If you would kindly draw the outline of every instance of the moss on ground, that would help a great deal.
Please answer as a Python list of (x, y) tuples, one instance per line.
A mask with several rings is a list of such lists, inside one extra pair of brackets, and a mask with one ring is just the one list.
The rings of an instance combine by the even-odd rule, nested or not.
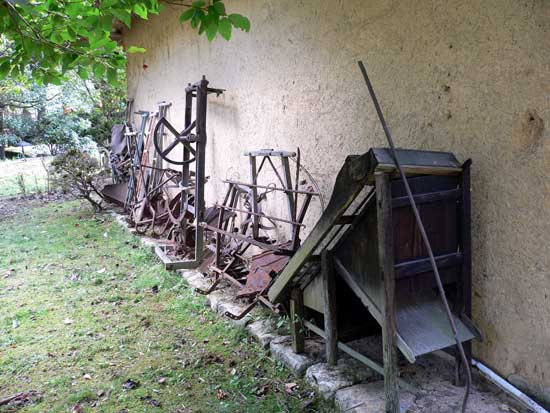
[[(302, 381), (294, 379), (287, 370), (247, 337), (244, 331), (233, 326), (204, 307), (204, 298), (193, 294), (177, 274), (165, 271), (150, 252), (141, 246), (139, 240), (122, 229), (106, 214), (95, 215), (79, 200), (25, 211), (0, 223), (0, 398), (24, 391), (37, 391), (40, 395), (17, 409), (21, 412), (250, 412), (333, 411), (332, 406), (322, 403)], [(297, 383), (297, 387), (284, 385), (291, 382)]]

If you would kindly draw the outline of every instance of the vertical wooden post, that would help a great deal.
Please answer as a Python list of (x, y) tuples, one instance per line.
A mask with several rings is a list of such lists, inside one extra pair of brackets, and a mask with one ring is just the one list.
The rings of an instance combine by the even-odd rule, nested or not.
[[(472, 290), (471, 286), (472, 280), (472, 269), (471, 262), (472, 258), (471, 245), (471, 207), (470, 188), (471, 184), (470, 179), (470, 171), (471, 159), (468, 159), (462, 166), (462, 172), (460, 185), (462, 189), (460, 223), (461, 232), (460, 236), (461, 240), (461, 247), (463, 255), (462, 274), (462, 279), (459, 285), (459, 295), (458, 299), (459, 311), (471, 319), (472, 313)], [(462, 361), (459, 353), (456, 350), (456, 385), (462, 385)], [(462, 343), (468, 362), (471, 364), (472, 351), (471, 346), (471, 341)]]
[(384, 323), (382, 327), (383, 343), (384, 376), (385, 398), (385, 411), (391, 413), (400, 413), (398, 388), (397, 383), (398, 369), (396, 345), (395, 295), (394, 259), (393, 254), (392, 202), (390, 174), (378, 172), (375, 174), (377, 209), (378, 249), (379, 269), (383, 284), (382, 310)]
[(326, 249), (322, 251), (321, 258), (321, 266), (323, 281), (324, 303), (324, 328), (326, 336), (325, 341), (326, 360), (329, 365), (336, 365), (337, 361), (338, 353), (337, 315), (336, 300), (336, 295), (335, 276), (333, 268), (332, 253)]
[(292, 338), (292, 345), (294, 353), (303, 353), (305, 349), (305, 342), (303, 333), (302, 328), (302, 320), (304, 315), (303, 310), (303, 293), (298, 288), (294, 288), (291, 292), (290, 309), (290, 327)]

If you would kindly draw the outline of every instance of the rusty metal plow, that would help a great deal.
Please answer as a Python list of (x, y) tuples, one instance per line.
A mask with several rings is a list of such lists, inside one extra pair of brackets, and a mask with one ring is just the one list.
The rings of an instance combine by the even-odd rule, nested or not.
[[(250, 170), (250, 182), (227, 180), (228, 188), (222, 204), (216, 205), (218, 212), (217, 225), (201, 222), (204, 229), (213, 232), (214, 262), (209, 268), (215, 279), (207, 290), (196, 290), (200, 293), (208, 294), (215, 290), (224, 279), (237, 289), (236, 298), (250, 300), (249, 305), (239, 314), (225, 313), (231, 319), (240, 319), (248, 314), (259, 302), (277, 313), (279, 308), (270, 303), (265, 296), (268, 288), (300, 245), (300, 230), (305, 226), (303, 222), (313, 197), (319, 196), (319, 192), (314, 192), (310, 186), (302, 187), (306, 183), (300, 181), (299, 173), (302, 168), (299, 153), (268, 149), (247, 152)], [(282, 194), (286, 200), (286, 216), (268, 215), (270, 195)], [(260, 184), (261, 172), (270, 169), (278, 184), (272, 183)], [(278, 242), (277, 232), (282, 227), (286, 228), (286, 233), (291, 238)], [(291, 171), (289, 159), (294, 159), (296, 163), (296, 171)], [(259, 253), (251, 254), (252, 249), (260, 249)], [(278, 161), (281, 167), (275, 166)]]

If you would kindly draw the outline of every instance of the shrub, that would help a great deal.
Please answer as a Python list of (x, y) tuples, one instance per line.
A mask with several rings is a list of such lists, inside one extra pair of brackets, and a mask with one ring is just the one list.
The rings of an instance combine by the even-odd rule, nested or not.
[(52, 170), (52, 177), (62, 189), (87, 200), (93, 207), (95, 211), (100, 211), (103, 209), (102, 205), (103, 197), (98, 181), (101, 171), (98, 161), (87, 153), (79, 151), (76, 149), (69, 149), (69, 150), (55, 157), (51, 164)]

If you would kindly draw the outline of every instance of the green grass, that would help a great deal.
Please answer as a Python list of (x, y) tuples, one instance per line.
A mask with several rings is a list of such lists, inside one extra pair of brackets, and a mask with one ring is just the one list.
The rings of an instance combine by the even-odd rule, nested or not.
[[(36, 390), (42, 395), (17, 411), (24, 412), (70, 412), (77, 403), (86, 411), (111, 412), (297, 412), (311, 390), (302, 381), (294, 379), (284, 367), (270, 358), (269, 354), (246, 336), (245, 332), (217, 316), (204, 306), (204, 297), (194, 295), (177, 274), (165, 271), (149, 251), (141, 247), (138, 239), (124, 231), (107, 214), (95, 215), (79, 200), (28, 210), (0, 224), (0, 398), (23, 391)], [(333, 411), (332, 407), (316, 399), (309, 408), (313, 411)], [(298, 382), (298, 390), (289, 395), (284, 388), (286, 382)], [(140, 383), (136, 389), (124, 390), (123, 384), (129, 379)], [(152, 286), (159, 286), (158, 294), (153, 293)]]
[[(18, 176), (22, 176), (23, 184), (27, 194), (45, 191), (47, 186), (47, 177), (46, 172), (41, 162), (41, 158), (28, 158), (24, 159), (0, 161), (0, 197), (7, 197), (19, 195), (23, 195), (21, 186), (18, 182)], [(50, 163), (50, 158), (44, 158), (46, 162)]]

